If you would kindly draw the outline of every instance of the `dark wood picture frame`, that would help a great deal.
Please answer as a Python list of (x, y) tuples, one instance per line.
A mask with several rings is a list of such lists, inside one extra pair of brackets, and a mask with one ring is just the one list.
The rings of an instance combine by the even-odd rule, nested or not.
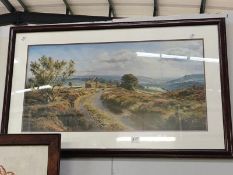
[(179, 20), (157, 21), (131, 22), (109, 23), (87, 24), (56, 25), (34, 26), (23, 26), (11, 28), (8, 58), (7, 71), (5, 84), (5, 91), (3, 111), (3, 117), (1, 127), (1, 132), (5, 134), (8, 133), (9, 112), (10, 108), (12, 82), (14, 62), (16, 35), (20, 33), (51, 32), (67, 31), (90, 30), (126, 29), (133, 28), (167, 27), (191, 26), (214, 25), (218, 26), (218, 31), (220, 67), (221, 92), (222, 104), (222, 117), (224, 129), (224, 141), (225, 149), (107, 149), (97, 149), (62, 149), (62, 157), (66, 158), (69, 157), (136, 157), (182, 157), (187, 158), (191, 157), (202, 158), (232, 158), (232, 134), (231, 113), (228, 71), (227, 54), (226, 39), (225, 18), (209, 18), (207, 19), (187, 19)]
[[(0, 135), (0, 148), (1, 150), (1, 146), (7, 146), (11, 147), (18, 146), (48, 146), (48, 160), (47, 171), (47, 175), (59, 175), (60, 163), (60, 138), (61, 138), (59, 134), (7, 134), (8, 135), (4, 134)], [(0, 162), (3, 163), (5, 162)]]

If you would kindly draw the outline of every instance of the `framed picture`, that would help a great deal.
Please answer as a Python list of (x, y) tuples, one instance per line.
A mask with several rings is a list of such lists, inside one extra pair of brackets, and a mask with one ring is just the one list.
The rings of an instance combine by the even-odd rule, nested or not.
[(59, 175), (60, 157), (60, 135), (56, 134), (46, 134), (42, 135), (38, 134), (37, 135), (33, 134), (11, 134), (9, 135), (0, 135), (0, 175), (42, 175)]
[(185, 20), (107, 23), (35, 26), (25, 26), (15, 27), (11, 29), (3, 114), (2, 133), (61, 133), (62, 157), (81, 156), (103, 156), (176, 157), (230, 157), (232, 150), (231, 121), (226, 43), (225, 24), (224, 17), (215, 19), (189, 19)]

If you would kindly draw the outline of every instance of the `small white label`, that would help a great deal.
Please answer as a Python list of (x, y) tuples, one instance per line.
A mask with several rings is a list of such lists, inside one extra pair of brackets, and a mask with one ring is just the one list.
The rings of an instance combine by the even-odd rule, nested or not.
[(131, 142), (134, 143), (139, 143), (140, 139), (141, 138), (137, 136), (133, 136), (131, 139)]

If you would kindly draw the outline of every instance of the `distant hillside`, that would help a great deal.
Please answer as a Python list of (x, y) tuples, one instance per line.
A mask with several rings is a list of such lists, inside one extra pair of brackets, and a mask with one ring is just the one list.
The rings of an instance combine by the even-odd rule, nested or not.
[(86, 75), (82, 76), (77, 76), (70, 79), (73, 80), (79, 80), (84, 81), (92, 79), (96, 79), (96, 78), (100, 80), (103, 79), (101, 80), (110, 81), (120, 81), (121, 77), (122, 76), (111, 76), (105, 75), (107, 76), (103, 75)]
[(170, 78), (152, 78), (144, 76), (138, 76), (137, 79), (138, 77), (139, 84), (144, 85), (156, 85), (156, 86), (167, 82), (168, 81), (172, 79)]
[(171, 91), (179, 89), (183, 89), (194, 86), (200, 86), (204, 85), (204, 75), (202, 74), (194, 74), (190, 75), (186, 75), (180, 78), (168, 81), (165, 83), (161, 84), (161, 87), (169, 91)]
[[(96, 79), (97, 78), (99, 80), (112, 81), (116, 81), (120, 82), (122, 76), (116, 75), (87, 75), (83, 76), (77, 76), (70, 79), (68, 79), (72, 81), (79, 80), (84, 81), (92, 79)], [(156, 79), (144, 76), (137, 76), (139, 83), (140, 84), (146, 85), (159, 84), (164, 83), (172, 79)]]
[[(161, 88), (168, 91), (173, 91), (179, 89), (183, 89), (188, 88), (194, 86), (200, 86), (204, 85), (204, 75), (202, 74), (193, 74), (189, 75), (186, 75), (180, 78), (174, 79), (173, 80), (169, 79), (156, 79), (148, 77), (142, 76), (137, 76), (140, 85), (152, 89), (157, 88)], [(97, 79), (99, 82), (103, 82), (104, 83), (109, 82), (116, 83), (116, 82), (120, 83), (121, 79), (121, 76), (115, 75), (88, 75), (84, 76), (77, 76), (67, 80), (67, 85), (68, 83), (68, 82), (72, 82), (73, 85), (82, 86), (84, 86), (85, 81)]]

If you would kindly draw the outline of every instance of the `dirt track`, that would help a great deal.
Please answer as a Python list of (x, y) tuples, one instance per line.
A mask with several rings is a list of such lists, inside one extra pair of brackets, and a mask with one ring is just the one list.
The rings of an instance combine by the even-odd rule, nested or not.
[(75, 103), (75, 109), (80, 111), (88, 120), (93, 120), (91, 116), (92, 114), (85, 108), (84, 103), (87, 101), (89, 101), (92, 107), (102, 112), (103, 113), (107, 114), (107, 116), (111, 117), (120, 122), (123, 123), (126, 128), (126, 130), (132, 131), (133, 130), (143, 130), (144, 126), (143, 117), (133, 115), (130, 111), (126, 110), (120, 113), (115, 113), (108, 109), (103, 103), (101, 99), (101, 96), (104, 92), (104, 90), (98, 90), (97, 92), (91, 95), (86, 96), (81, 98), (77, 101)]

